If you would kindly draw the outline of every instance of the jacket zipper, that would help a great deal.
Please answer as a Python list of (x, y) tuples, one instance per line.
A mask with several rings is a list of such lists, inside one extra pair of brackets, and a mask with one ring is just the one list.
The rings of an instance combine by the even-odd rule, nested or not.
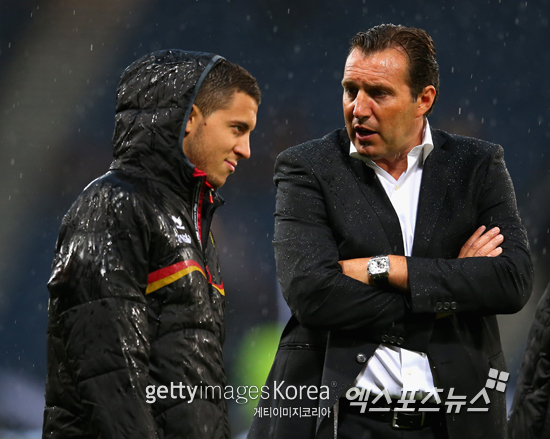
[(193, 208), (194, 212), (195, 228), (200, 247), (203, 251), (203, 260), (204, 258), (204, 252), (202, 240), (202, 206), (204, 194), (205, 182), (205, 177), (200, 177), (198, 185), (198, 190), (196, 190), (197, 197), (195, 199)]
[(213, 196), (214, 189), (206, 184), (206, 176), (201, 176), (197, 192), (198, 196), (194, 204), (194, 209), (196, 209), (195, 222), (195, 227), (200, 247), (202, 252), (203, 262), (204, 265), (209, 277), (208, 282), (212, 283), (211, 275), (209, 271), (207, 258), (206, 253), (206, 245), (203, 245), (202, 238), (202, 218), (203, 204), (205, 200), (205, 191), (208, 190), (208, 201), (212, 204), (214, 203)]

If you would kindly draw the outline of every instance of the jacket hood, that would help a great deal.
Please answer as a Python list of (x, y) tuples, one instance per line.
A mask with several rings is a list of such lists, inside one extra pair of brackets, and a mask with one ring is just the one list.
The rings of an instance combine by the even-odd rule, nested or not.
[(174, 187), (179, 191), (185, 188), (193, 175), (195, 167), (189, 162), (182, 149), (182, 143), (185, 132), (185, 126), (197, 93), (205, 77), (212, 68), (222, 57), (209, 53), (174, 50), (164, 50), (145, 55), (128, 66), (121, 77), (117, 92), (115, 126), (113, 137), (114, 159), (110, 169), (122, 169), (141, 174)]

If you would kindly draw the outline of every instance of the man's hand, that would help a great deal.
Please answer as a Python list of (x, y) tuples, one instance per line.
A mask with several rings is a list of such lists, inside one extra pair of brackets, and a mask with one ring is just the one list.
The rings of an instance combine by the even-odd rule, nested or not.
[[(475, 257), (494, 257), (499, 255), (503, 252), (500, 246), (504, 239), (503, 235), (499, 234), (500, 230), (497, 226), (485, 233), (486, 227), (481, 225), (466, 242), (461, 249), (458, 258)], [(436, 313), (436, 319), (443, 318), (451, 315), (451, 313)]]
[(499, 234), (500, 230), (497, 226), (485, 233), (486, 227), (481, 225), (466, 242), (461, 249), (458, 258), (475, 257), (494, 257), (500, 255), (502, 251), (501, 245), (504, 239), (503, 235)]
[[(499, 255), (503, 252), (500, 246), (505, 238), (500, 234), (500, 230), (497, 226), (485, 233), (486, 227), (481, 225), (473, 234), (461, 248), (458, 258), (477, 257), (494, 257)], [(405, 256), (389, 255), (390, 261), (390, 272), (388, 280), (393, 287), (403, 291), (408, 291), (409, 287), (408, 282), (408, 273), (406, 260)], [(369, 285), (374, 285), (367, 272), (367, 267), (370, 257), (338, 261), (342, 268), (343, 274)]]

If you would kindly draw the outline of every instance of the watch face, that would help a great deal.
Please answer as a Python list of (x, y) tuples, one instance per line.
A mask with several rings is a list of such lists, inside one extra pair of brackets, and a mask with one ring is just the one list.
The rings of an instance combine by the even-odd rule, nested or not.
[(389, 273), (389, 258), (385, 257), (382, 257), (378, 258), (374, 258), (369, 261), (369, 267), (368, 265), (370, 275), (385, 274)]
[(369, 262), (368, 269), (369, 275), (374, 279), (380, 278), (384, 278), (388, 276), (390, 271), (390, 259), (386, 256), (378, 256), (373, 258)]

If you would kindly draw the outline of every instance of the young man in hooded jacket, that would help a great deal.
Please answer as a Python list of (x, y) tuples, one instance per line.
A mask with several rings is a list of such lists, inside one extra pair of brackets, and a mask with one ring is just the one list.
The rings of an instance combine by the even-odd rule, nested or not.
[(222, 352), (224, 337), (224, 291), (216, 247), (210, 228), (213, 212), (223, 201), (216, 190), (236, 168), (238, 160), (250, 157), (249, 136), (255, 126), (260, 94), (256, 81), (247, 71), (217, 55), (173, 50), (150, 53), (131, 64), (123, 73), (117, 92), (114, 157), (109, 171), (86, 187), (63, 219), (48, 287), (50, 291), (48, 336), (48, 373), (43, 438), (230, 438), (223, 388), (226, 384)]

